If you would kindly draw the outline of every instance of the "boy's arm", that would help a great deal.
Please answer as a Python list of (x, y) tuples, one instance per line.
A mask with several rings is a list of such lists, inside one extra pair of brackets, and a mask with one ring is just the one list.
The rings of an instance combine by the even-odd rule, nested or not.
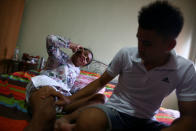
[(104, 87), (104, 85), (105, 85), (114, 78), (115, 77), (113, 77), (106, 72), (108, 71), (105, 71), (102, 76), (89, 84), (84, 88), (79, 91), (75, 94), (74, 94), (68, 98), (70, 98), (70, 101), (74, 101), (85, 97), (88, 96), (89, 96), (96, 93)]
[(60, 93), (51, 88), (51, 89), (48, 87), (43, 87), (41, 88), (42, 90), (47, 89), (47, 90), (50, 89), (49, 91), (43, 91), (43, 94), (39, 96), (44, 99), (49, 96), (57, 96), (59, 98), (57, 102), (56, 101), (56, 105), (66, 105), (72, 102), (73, 101), (78, 100), (87, 96), (88, 96), (92, 95), (96, 93), (104, 87), (104, 85), (105, 85), (115, 77), (110, 76), (107, 72), (108, 71), (105, 71), (102, 76), (89, 84), (87, 86), (71, 96), (67, 97), (68, 96), (64, 96)]
[(65, 105), (70, 103), (70, 101), (67, 96), (65, 96), (59, 92), (53, 89), (52, 87), (48, 86), (43, 86), (43, 87), (39, 89), (39, 93), (41, 98), (43, 99), (47, 99), (46, 98), (51, 96), (58, 97), (58, 99), (59, 100), (55, 101), (55, 104), (60, 106)]
[(180, 118), (179, 118), (169, 127), (162, 130), (163, 131), (196, 131), (196, 101), (180, 101), (178, 102), (180, 114)]

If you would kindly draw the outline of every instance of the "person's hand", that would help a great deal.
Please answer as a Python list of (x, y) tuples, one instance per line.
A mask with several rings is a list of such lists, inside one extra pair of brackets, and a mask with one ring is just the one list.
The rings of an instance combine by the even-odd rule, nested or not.
[(39, 89), (44, 91), (41, 91), (44, 93), (41, 94), (41, 98), (44, 99), (50, 96), (57, 97), (58, 98), (56, 102), (55, 100), (55, 104), (59, 106), (65, 105), (70, 103), (70, 100), (68, 99), (69, 98), (63, 95), (59, 92), (58, 92), (52, 88), (48, 86), (45, 86)]
[(83, 50), (83, 47), (81, 45), (74, 43), (70, 42), (70, 49), (74, 52), (76, 52), (80, 50)]
[(55, 105), (61, 106), (66, 105), (70, 103), (70, 101), (67, 96), (65, 96), (60, 93), (56, 91), (52, 91), (50, 94), (51, 96), (58, 97), (57, 101), (55, 101)]

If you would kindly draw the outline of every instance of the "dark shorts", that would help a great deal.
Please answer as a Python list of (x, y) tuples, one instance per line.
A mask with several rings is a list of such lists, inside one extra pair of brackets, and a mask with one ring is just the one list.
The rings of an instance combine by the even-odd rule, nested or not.
[(118, 111), (112, 108), (110, 108), (106, 106), (103, 104), (99, 104), (95, 105), (92, 105), (87, 107), (92, 107), (101, 109), (106, 115), (108, 119), (109, 125), (109, 129), (107, 130), (118, 131), (126, 130), (135, 131), (159, 131), (164, 128), (170, 126), (163, 123), (159, 122), (155, 120), (149, 119), (143, 119), (134, 117)]

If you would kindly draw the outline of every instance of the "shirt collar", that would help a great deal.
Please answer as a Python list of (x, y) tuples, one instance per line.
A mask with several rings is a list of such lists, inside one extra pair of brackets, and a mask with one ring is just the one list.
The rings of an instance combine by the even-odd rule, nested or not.
[(138, 48), (135, 48), (135, 49), (131, 57), (132, 61), (136, 63), (142, 63), (142, 59), (139, 57)]

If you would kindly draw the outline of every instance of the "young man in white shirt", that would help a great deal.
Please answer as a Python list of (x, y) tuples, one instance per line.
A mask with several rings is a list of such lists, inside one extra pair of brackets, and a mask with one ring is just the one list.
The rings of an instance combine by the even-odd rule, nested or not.
[[(123, 48), (115, 56), (107, 69), (100, 78), (94, 81), (77, 93), (69, 98), (71, 101), (77, 99), (96, 93), (99, 90), (116, 76), (119, 75), (119, 79), (118, 84), (109, 100), (105, 104), (90, 106), (84, 109), (69, 115), (66, 115), (55, 122), (55, 129), (60, 130), (94, 131), (115, 130), (161, 131), (196, 131), (196, 125), (195, 123), (196, 119), (196, 72), (192, 62), (180, 56), (176, 55), (173, 50), (176, 45), (176, 39), (183, 27), (183, 17), (179, 9), (173, 6), (166, 1), (157, 1), (142, 8), (139, 13), (138, 20), (139, 25), (137, 34), (138, 42), (138, 48)], [(152, 120), (155, 113), (159, 108), (163, 99), (175, 89), (177, 94), (179, 109), (181, 115), (179, 119), (175, 121), (171, 126)]]

